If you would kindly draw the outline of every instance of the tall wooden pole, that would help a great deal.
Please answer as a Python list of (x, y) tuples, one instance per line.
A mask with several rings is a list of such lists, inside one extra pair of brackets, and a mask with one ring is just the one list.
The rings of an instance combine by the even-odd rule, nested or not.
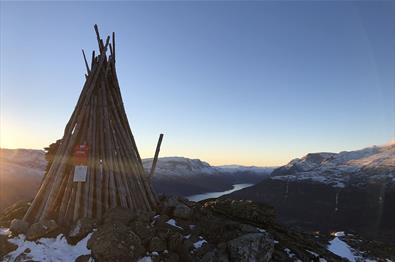
[(158, 158), (159, 154), (162, 141), (163, 137), (163, 134), (160, 134), (157, 145), (154, 158), (153, 161), (149, 177), (151, 180), (154, 174)]

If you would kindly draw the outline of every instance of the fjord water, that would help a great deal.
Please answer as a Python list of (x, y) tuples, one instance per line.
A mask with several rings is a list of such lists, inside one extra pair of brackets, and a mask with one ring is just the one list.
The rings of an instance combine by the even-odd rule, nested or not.
[(229, 190), (217, 192), (210, 192), (199, 194), (193, 195), (186, 197), (188, 200), (195, 201), (199, 201), (211, 198), (217, 198), (223, 195), (229, 194), (235, 191), (243, 189), (254, 185), (255, 184), (246, 183), (242, 183), (244, 184), (236, 184), (232, 185), (233, 188)]

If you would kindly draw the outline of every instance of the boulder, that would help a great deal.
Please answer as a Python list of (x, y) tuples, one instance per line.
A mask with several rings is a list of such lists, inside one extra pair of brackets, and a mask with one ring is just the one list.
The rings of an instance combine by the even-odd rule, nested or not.
[(167, 246), (165, 241), (160, 238), (156, 236), (152, 238), (149, 244), (149, 251), (152, 252), (161, 252), (165, 250), (166, 250)]
[(29, 227), (29, 224), (25, 221), (21, 219), (13, 219), (11, 222), (10, 227), (10, 231), (15, 235), (21, 234), (25, 234), (27, 231)]
[(173, 214), (173, 216), (179, 218), (183, 219), (187, 219), (191, 218), (192, 213), (192, 209), (184, 204), (177, 204), (174, 209)]
[(246, 262), (250, 261), (265, 262), (270, 261), (274, 248), (274, 242), (270, 235), (266, 233), (262, 232), (263, 233), (249, 233), (227, 242), (227, 247), (230, 258), (230, 260), (235, 261)]
[(68, 235), (69, 241), (73, 244), (77, 243), (79, 241), (85, 237), (96, 228), (97, 222), (96, 224), (96, 220), (89, 218), (82, 218), (77, 221), (77, 223), (72, 226), (70, 231)]
[(30, 241), (46, 236), (57, 229), (58, 229), (58, 227), (57, 223), (53, 220), (45, 220), (32, 224), (30, 227), (27, 231), (26, 235), (26, 239)]
[(105, 224), (98, 228), (98, 230), (94, 232), (88, 242), (88, 248), (91, 249), (92, 255), (95, 261), (115, 261), (134, 261), (138, 258), (142, 256), (145, 252), (140, 239), (131, 229), (122, 223), (118, 222), (113, 223), (109, 223)]

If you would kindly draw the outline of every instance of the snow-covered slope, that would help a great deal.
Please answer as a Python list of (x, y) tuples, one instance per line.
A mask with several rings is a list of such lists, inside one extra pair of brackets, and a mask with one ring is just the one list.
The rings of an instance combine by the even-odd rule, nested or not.
[[(202, 161), (198, 159), (192, 159), (181, 157), (163, 157), (158, 159), (158, 160), (155, 172), (155, 176), (189, 176), (205, 174), (214, 174), (220, 171), (216, 168), (211, 166), (206, 162)], [(144, 167), (147, 172), (151, 169), (153, 158), (149, 158), (147, 159), (143, 159), (143, 163)]]
[[(158, 159), (158, 161), (155, 172), (155, 176), (186, 176), (205, 175), (226, 174), (243, 173), (260, 174), (264, 174), (269, 175), (274, 169), (270, 167), (243, 166), (238, 165), (212, 166), (206, 162), (202, 161), (198, 159), (192, 159), (181, 157), (164, 157)], [(143, 159), (143, 165), (148, 173), (151, 168), (153, 158)]]
[(224, 165), (220, 166), (216, 166), (216, 168), (220, 170), (222, 172), (227, 173), (246, 172), (255, 173), (259, 174), (259, 173), (263, 174), (265, 173), (269, 174), (276, 168), (274, 167), (262, 167), (252, 166), (232, 165)]
[(345, 151), (338, 153), (310, 153), (300, 159), (294, 159), (286, 165), (276, 169), (273, 171), (271, 179), (290, 180), (308, 180), (330, 184), (334, 186), (342, 187), (350, 183), (356, 184), (361, 183), (365, 183), (371, 181), (395, 181), (395, 143), (383, 146), (375, 146), (353, 151)]
[(46, 165), (45, 154), (44, 150), (24, 149), (0, 149), (0, 163), (2, 167), (7, 165), (11, 165), (18, 166), (26, 168), (31, 168), (37, 170), (44, 170)]
[(40, 150), (20, 149), (0, 149), (0, 210), (5, 207), (19, 200), (26, 200), (32, 198), (41, 182), (42, 177), (43, 177), (46, 164), (45, 155), (44, 151)]

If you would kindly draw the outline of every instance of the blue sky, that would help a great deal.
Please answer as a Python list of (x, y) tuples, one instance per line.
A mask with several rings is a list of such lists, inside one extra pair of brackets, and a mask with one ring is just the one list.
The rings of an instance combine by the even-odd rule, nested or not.
[(96, 46), (93, 24), (98, 23), (102, 35), (115, 31), (117, 38), (117, 69), (126, 110), (142, 157), (152, 157), (159, 132), (165, 134), (161, 155), (199, 158), (215, 164), (279, 165), (310, 152), (352, 150), (376, 144), (383, 144), (395, 138), (395, 79), (395, 1), (356, 1), (348, 2), (332, 1), (228, 2), (224, 1), (208, 2), (158, 2), (0, 2), (0, 45), (0, 117), (1, 122), (0, 145), (7, 148), (42, 148), (60, 137), (77, 100), (83, 84), (85, 71), (80, 48), (90, 53)]

